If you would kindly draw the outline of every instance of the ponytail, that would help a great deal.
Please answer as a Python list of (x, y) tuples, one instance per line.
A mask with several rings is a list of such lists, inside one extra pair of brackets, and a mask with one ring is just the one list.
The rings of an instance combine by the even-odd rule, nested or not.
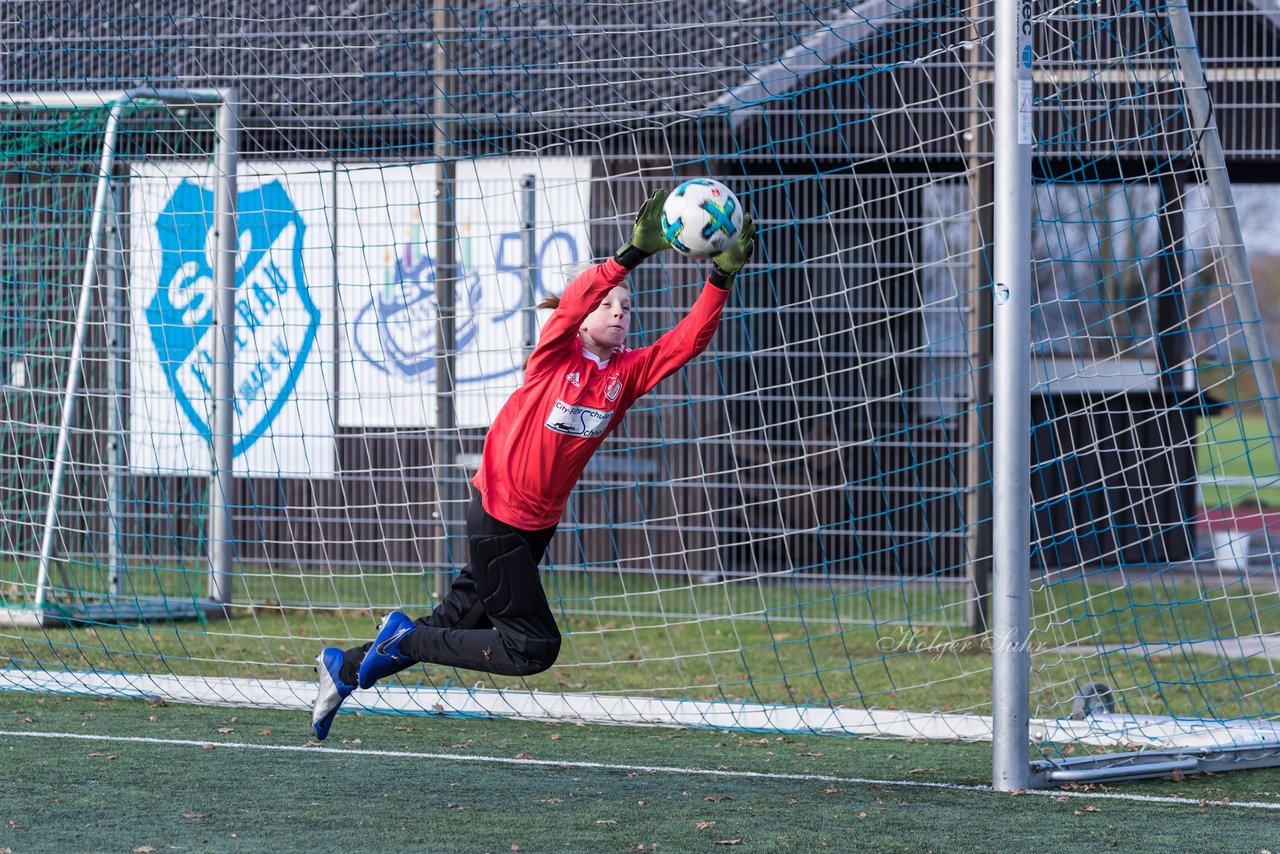
[[(554, 310), (558, 308), (560, 304), (560, 296), (553, 294), (546, 297), (535, 306), (537, 310)], [(521, 372), (525, 371), (530, 360), (532, 353), (531, 351), (523, 360), (521, 364)]]

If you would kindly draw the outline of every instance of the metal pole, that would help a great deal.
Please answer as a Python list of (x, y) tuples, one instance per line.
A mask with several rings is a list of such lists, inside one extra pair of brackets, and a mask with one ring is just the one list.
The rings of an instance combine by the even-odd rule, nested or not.
[(1160, 203), (1157, 209), (1157, 220), (1163, 256), (1157, 270), (1158, 293), (1152, 298), (1157, 359), (1161, 375), (1158, 424), (1169, 445), (1166, 453), (1171, 489), (1167, 496), (1160, 499), (1160, 513), (1173, 524), (1161, 528), (1158, 541), (1160, 560), (1175, 562), (1193, 557), (1195, 536), (1192, 525), (1196, 513), (1198, 484), (1194, 474), (1196, 470), (1194, 437), (1196, 408), (1187, 405), (1188, 398), (1199, 393), (1199, 384), (1196, 380), (1184, 293), (1186, 278), (1183, 256), (1186, 228), (1183, 203), (1185, 186), (1181, 173), (1162, 168), (1158, 181)]
[(128, 364), (124, 349), (128, 321), (123, 270), (123, 250), (119, 224), (121, 205), (117, 188), (111, 195), (111, 224), (108, 228), (108, 292), (109, 318), (107, 330), (108, 358), (107, 381), (108, 431), (107, 443), (108, 459), (108, 493), (107, 497), (109, 572), (109, 590), (112, 595), (119, 596), (123, 593), (125, 568), (122, 524), (125, 499), (124, 479), (126, 470), (125, 445), (124, 397), (127, 387), (125, 376)]
[(523, 213), (521, 227), (524, 249), (525, 306), (523, 330), (524, 336), (523, 344), (525, 357), (529, 356), (536, 344), (537, 326), (536, 310), (537, 298), (535, 282), (535, 268), (538, 261), (536, 246), (536, 175), (526, 173), (521, 180), (521, 187), (523, 191)]
[[(989, 119), (992, 109), (992, 69), (988, 52), (975, 49), (971, 66), (974, 83), (970, 88), (970, 148), (969, 177), (974, 214), (971, 224), (973, 258), (967, 281), (972, 320), (969, 330), (970, 357), (975, 368), (972, 377), (972, 405), (967, 424), (970, 440), (966, 470), (968, 485), (964, 500), (969, 558), (969, 575), (972, 587), (967, 617), (972, 634), (984, 634), (990, 630), (990, 606), (992, 571), (992, 481), (989, 445), (992, 439), (991, 386), (992, 327), (992, 302), (988, 285), (993, 279), (991, 248), (993, 237), (993, 198), (992, 129)], [(973, 0), (971, 8), (975, 45), (987, 44), (991, 36), (991, 21), (979, 0)]]
[(1022, 0), (995, 0), (994, 166), (993, 419), (993, 687), (993, 787), (1001, 791), (1024, 791), (1029, 784), (1030, 586), (1030, 310), (1032, 298), (1031, 255), (1031, 202), (1032, 84), (1031, 4)]
[(233, 597), (232, 573), (233, 537), (231, 505), (234, 493), (233, 459), (234, 405), (234, 309), (236, 294), (236, 265), (238, 250), (237, 217), (237, 177), (239, 138), (238, 91), (229, 88), (223, 92), (216, 119), (216, 135), (214, 223), (216, 254), (214, 269), (214, 356), (213, 413), (211, 420), (211, 476), (209, 506), (209, 566), (208, 595), (213, 602), (229, 607)]
[(435, 91), (433, 110), (435, 150), (439, 159), (435, 259), (438, 328), (437, 332), (435, 456), (439, 513), (442, 529), (435, 586), (436, 601), (442, 600), (450, 582), (448, 568), (451, 564), (450, 534), (455, 525), (455, 487), (457, 452), (457, 427), (454, 391), (456, 359), (456, 284), (458, 277), (456, 254), (456, 166), (453, 148), (445, 123), (449, 111), (448, 84), (454, 70), (443, 37), (456, 28), (446, 0), (435, 8)]
[(105, 129), (103, 147), (97, 175), (97, 183), (90, 223), (88, 240), (67, 377), (64, 392), (60, 425), (54, 456), (46, 515), (39, 560), (34, 608), (40, 609), (46, 600), (55, 542), (59, 503), (69, 453), (70, 437), (81, 379), (81, 371), (94, 283), (102, 241), (121, 116), (125, 107), (131, 100), (127, 94), (112, 106)]
[(1269, 347), (1233, 198), (1228, 172), (1188, 6), (1171, 4), (1167, 7), (1184, 84), (1185, 100), (1192, 119), (1191, 137), (1199, 141), (1204, 162), (1205, 179), (1219, 227), (1223, 253), (1237, 310), (1276, 458), (1280, 460), (1280, 397)]

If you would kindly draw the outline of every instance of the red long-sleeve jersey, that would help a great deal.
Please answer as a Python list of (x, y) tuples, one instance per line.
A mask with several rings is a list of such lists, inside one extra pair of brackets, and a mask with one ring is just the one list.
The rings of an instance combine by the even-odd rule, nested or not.
[(486, 438), (480, 468), (473, 480), (489, 515), (522, 530), (541, 530), (559, 523), (570, 493), (595, 450), (619, 424), (632, 403), (704, 350), (717, 329), (728, 292), (708, 283), (685, 317), (649, 347), (616, 349), (602, 368), (584, 348), (579, 333), (582, 323), (614, 286), (621, 284), (628, 270), (612, 258), (582, 273), (569, 284), (543, 330), (526, 368), (524, 381), (499, 412)]

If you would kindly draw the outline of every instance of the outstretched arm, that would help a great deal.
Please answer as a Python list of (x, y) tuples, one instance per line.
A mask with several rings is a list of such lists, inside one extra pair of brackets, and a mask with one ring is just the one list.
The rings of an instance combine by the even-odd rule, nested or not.
[(642, 205), (637, 215), (630, 240), (618, 249), (613, 258), (590, 268), (572, 281), (561, 296), (557, 307), (540, 334), (538, 342), (526, 368), (526, 375), (537, 370), (545, 356), (568, 345), (577, 334), (585, 318), (598, 307), (606, 294), (621, 282), (629, 272), (651, 255), (670, 247), (661, 226), (662, 207), (671, 190), (663, 189), (654, 192)]
[(663, 379), (669, 376), (698, 355), (706, 348), (718, 327), (722, 311), (735, 277), (751, 257), (755, 247), (755, 223), (748, 213), (737, 239), (723, 252), (713, 258), (713, 267), (703, 291), (686, 316), (652, 345), (641, 352), (641, 359), (636, 376), (635, 396), (639, 397), (649, 392)]

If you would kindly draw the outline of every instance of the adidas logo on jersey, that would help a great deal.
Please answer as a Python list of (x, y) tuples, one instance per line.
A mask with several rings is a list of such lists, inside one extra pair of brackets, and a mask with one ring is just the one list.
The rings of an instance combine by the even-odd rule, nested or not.
[(580, 373), (576, 371), (567, 374), (566, 379), (570, 384), (577, 388), (580, 384)]

